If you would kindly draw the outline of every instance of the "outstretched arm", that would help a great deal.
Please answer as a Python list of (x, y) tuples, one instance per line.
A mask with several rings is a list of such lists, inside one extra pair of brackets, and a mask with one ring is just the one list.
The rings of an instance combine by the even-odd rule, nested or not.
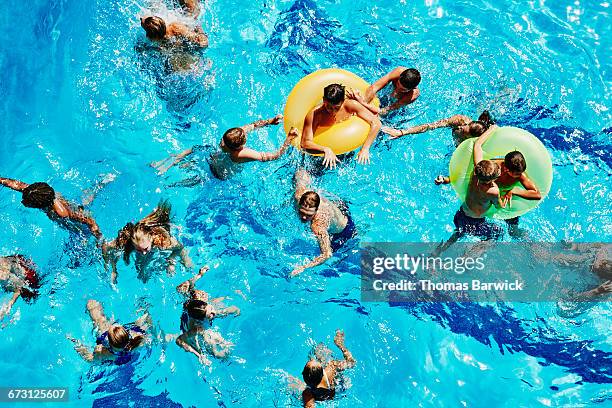
[(358, 90), (354, 89), (349, 89), (347, 92), (347, 97), (358, 102), (375, 115), (379, 114), (380, 110), (378, 107), (371, 103), (365, 100), (365, 99)]
[(272, 118), (264, 120), (258, 120), (250, 124), (242, 126), (241, 128), (247, 133), (255, 129), (271, 125), (275, 125), (279, 124), (283, 117), (283, 116), (279, 114)]
[[(173, 154), (166, 158), (159, 161), (150, 163), (150, 166), (157, 170), (158, 174), (161, 175), (167, 172), (171, 168), (180, 162), (186, 157), (193, 153), (193, 147), (185, 150), (177, 154)], [(170, 164), (166, 164), (171, 160)]]
[(581, 301), (579, 300), (587, 301), (594, 298), (607, 294), (612, 293), (612, 280), (608, 280), (596, 288), (586, 292), (581, 293), (575, 296), (573, 300)]
[(379, 91), (390, 83), (393, 79), (398, 78), (401, 74), (406, 68), (404, 67), (397, 67), (376, 81), (366, 89), (365, 99), (367, 102), (371, 102)]
[(315, 258), (311, 261), (302, 266), (297, 267), (292, 271), (291, 276), (296, 276), (305, 271), (304, 270), (309, 268), (314, 267), (323, 263), (332, 256), (331, 240), (327, 229), (329, 225), (329, 222), (325, 223), (320, 223), (313, 221), (312, 228), (313, 232), (314, 232), (319, 243), (321, 254)]
[(484, 153), (482, 148), (484, 143), (485, 143), (494, 131), (498, 128), (496, 125), (492, 125), (480, 136), (478, 138), (474, 144), (473, 151), (473, 155), (474, 165), (477, 165), (481, 161), (482, 161), (484, 157)]
[(311, 178), (309, 173), (305, 169), (301, 168), (296, 171), (294, 178), (294, 182), (295, 190), (294, 197), (298, 202), (302, 196), (309, 188), (311, 184)]
[(454, 115), (454, 116), (440, 120), (434, 122), (416, 126), (401, 130), (383, 126), (382, 131), (392, 136), (392, 139), (398, 138), (405, 135), (412, 134), (419, 134), (431, 130), (447, 127), (461, 126), (470, 122), (470, 118), (464, 115)]
[(293, 139), (294, 139), (298, 136), (298, 132), (296, 128), (292, 128), (285, 140), (283, 144), (278, 151), (274, 152), (261, 152), (253, 150), (254, 149), (244, 148), (238, 153), (237, 158), (239, 162), (259, 161), (263, 162), (276, 160), (280, 158), (287, 150)]
[(17, 180), (6, 178), (4, 178), (0, 177), (0, 185), (3, 185), (16, 191), (23, 191), (26, 187), (30, 186), (29, 185), (23, 182)]
[(88, 226), (91, 232), (95, 237), (96, 239), (101, 240), (102, 236), (100, 229), (96, 222), (93, 218), (88, 216), (81, 210), (73, 210), (70, 205), (65, 206), (70, 209), (69, 210), (67, 218), (68, 218)]
[(2, 320), (6, 315), (10, 314), (10, 312), (13, 306), (17, 300), (20, 296), (21, 291), (19, 290), (14, 292), (11, 298), (5, 305), (0, 308), (0, 320)]

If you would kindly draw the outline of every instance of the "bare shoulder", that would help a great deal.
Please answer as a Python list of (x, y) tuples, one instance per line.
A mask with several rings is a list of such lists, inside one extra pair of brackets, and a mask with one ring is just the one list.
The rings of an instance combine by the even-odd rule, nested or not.
[(403, 66), (399, 66), (394, 69), (388, 74), (393, 80), (398, 79), (400, 76), (407, 68)]

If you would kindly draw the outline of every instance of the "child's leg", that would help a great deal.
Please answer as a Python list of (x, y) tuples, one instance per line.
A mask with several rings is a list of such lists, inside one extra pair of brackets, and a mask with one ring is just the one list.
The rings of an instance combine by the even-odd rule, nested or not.
[(161, 175), (168, 171), (172, 167), (176, 165), (193, 152), (193, 147), (188, 149), (187, 149), (178, 154), (173, 154), (166, 158), (159, 161), (150, 163), (150, 166), (157, 170), (158, 174)]
[(102, 306), (98, 301), (90, 299), (87, 303), (87, 310), (95, 326), (99, 333), (102, 333), (108, 330), (111, 324), (105, 315)]
[(233, 345), (232, 343), (226, 340), (218, 333), (212, 330), (205, 330), (202, 336), (205, 342), (207, 351), (217, 358), (222, 359), (227, 358)]
[(97, 195), (106, 185), (110, 183), (116, 179), (117, 175), (116, 173), (110, 173), (102, 175), (101, 174), (101, 178), (92, 188), (84, 190), (83, 193), (82, 206), (85, 207), (89, 206), (93, 202)]

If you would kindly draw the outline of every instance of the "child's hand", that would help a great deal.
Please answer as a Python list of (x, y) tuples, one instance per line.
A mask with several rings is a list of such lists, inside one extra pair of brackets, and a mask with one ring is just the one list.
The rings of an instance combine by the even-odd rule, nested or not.
[(357, 159), (358, 163), (361, 164), (370, 164), (370, 158), (369, 149), (365, 148), (362, 148), (358, 154)]
[(383, 133), (385, 133), (391, 136), (391, 139), (395, 139), (400, 137), (404, 135), (401, 130), (385, 126), (384, 125), (381, 129)]
[(334, 169), (339, 161), (339, 160), (335, 154), (330, 148), (326, 147), (324, 153), (324, 158), (323, 163), (325, 167), (330, 169)]
[(510, 209), (512, 206), (512, 197), (513, 195), (512, 190), (510, 190), (504, 195), (501, 201), (501, 207), (505, 209), (507, 205)]
[(357, 90), (351, 88), (347, 90), (347, 94), (346, 96), (350, 99), (357, 100), (355, 101), (361, 102), (363, 101), (363, 97), (360, 92), (361, 91)]
[(287, 138), (289, 141), (293, 141), (295, 138), (299, 136), (298, 129), (294, 127), (292, 127), (289, 132), (287, 136)]
[(612, 280), (608, 280), (596, 288), (597, 293), (600, 294), (612, 293)]
[(269, 122), (271, 125), (275, 125), (281, 123), (279, 122), (283, 119), (283, 115), (279, 114), (269, 120)]
[(338, 347), (342, 347), (344, 346), (345, 336), (344, 332), (340, 330), (337, 330), (335, 335), (334, 342)]

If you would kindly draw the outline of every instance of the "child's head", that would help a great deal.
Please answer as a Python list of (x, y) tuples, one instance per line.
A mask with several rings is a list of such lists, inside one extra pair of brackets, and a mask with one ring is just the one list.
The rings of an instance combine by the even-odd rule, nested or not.
[(197, 299), (191, 299), (184, 304), (185, 308), (189, 316), (194, 319), (199, 320), (211, 319), (215, 316), (211, 305), (204, 301)]
[(340, 110), (345, 98), (345, 87), (339, 84), (332, 84), (324, 87), (323, 102), (323, 106), (327, 111), (328, 113), (333, 114)]
[(474, 173), (480, 184), (490, 184), (500, 176), (501, 172), (500, 166), (496, 162), (489, 160), (482, 160), (476, 165), (474, 169)]
[(400, 74), (399, 81), (402, 87), (406, 89), (407, 91), (415, 89), (419, 84), (421, 80), (421, 76), (419, 71), (414, 68), (410, 68), (405, 70)]
[(323, 378), (323, 367), (321, 363), (315, 360), (309, 360), (303, 369), (302, 374), (304, 381), (309, 387), (313, 389), (317, 388), (319, 384)]
[(521, 176), (526, 169), (526, 162), (524, 156), (518, 151), (514, 151), (507, 153), (504, 159), (504, 167), (512, 177), (517, 178)]
[(223, 136), (223, 145), (227, 147), (229, 150), (236, 151), (240, 150), (246, 143), (246, 132), (241, 128), (231, 128), (226, 131)]
[(22, 204), (27, 207), (32, 208), (44, 209), (52, 206), (55, 199), (55, 191), (47, 183), (41, 182), (38, 182), (31, 184), (22, 191)]
[(115, 349), (119, 349), (121, 350), (125, 349), (129, 342), (130, 338), (128, 331), (124, 327), (120, 325), (114, 324), (108, 330), (108, 335), (109, 345)]
[(313, 191), (307, 191), (300, 197), (299, 204), (299, 209), (300, 219), (304, 222), (312, 220), (316, 213), (319, 207), (320, 203), (320, 198), (319, 194)]
[(165, 37), (166, 33), (166, 25), (164, 21), (161, 17), (155, 16), (150, 16), (145, 18), (141, 18), (141, 26), (146, 32), (147, 37), (152, 40), (161, 40)]
[(478, 120), (479, 121), (473, 121), (465, 125), (457, 127), (457, 133), (466, 138), (471, 137), (478, 137), (482, 135), (489, 127), (482, 121)]

